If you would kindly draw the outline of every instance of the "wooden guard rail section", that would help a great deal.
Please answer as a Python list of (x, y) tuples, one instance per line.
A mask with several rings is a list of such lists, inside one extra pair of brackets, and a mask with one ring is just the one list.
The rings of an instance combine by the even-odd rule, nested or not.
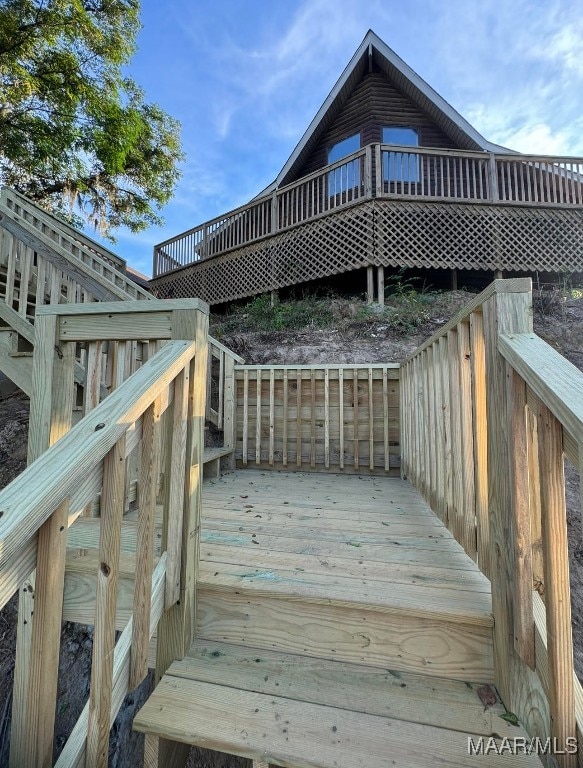
[[(565, 456), (581, 471), (583, 452), (583, 374), (532, 332), (531, 280), (497, 280), (403, 363), (401, 370), (402, 423), (402, 472), (420, 491), (492, 583), (496, 682), (505, 704), (524, 723), (531, 736), (552, 737), (564, 748), (574, 736), (583, 744), (583, 692), (574, 674), (570, 600), (567, 530), (563, 462)], [(577, 766), (577, 754), (556, 755), (560, 766)]]
[(241, 466), (255, 465), (275, 469), (371, 473), (396, 473), (399, 465), (399, 364), (363, 365), (235, 366), (237, 427), (236, 458)]
[[(34, 318), (41, 307), (57, 304), (63, 306), (68, 304), (141, 300), (154, 300), (153, 296), (125, 276), (125, 262), (114, 254), (64, 223), (56, 220), (25, 197), (10, 189), (3, 187), (0, 197), (0, 324), (15, 329), (19, 338), (14, 340), (13, 349), (15, 353), (31, 351), (34, 340)], [(226, 420), (229, 438), (225, 445), (235, 445), (230, 430), (231, 418), (233, 365), (244, 360), (209, 336), (209, 354), (218, 364), (209, 366), (209, 396), (207, 400), (207, 419), (221, 431)], [(118, 348), (124, 332), (121, 325), (119, 331), (103, 342), (100, 353), (103, 357), (100, 384), (105, 393), (114, 389), (121, 372), (113, 364), (118, 355), (127, 369), (125, 377), (135, 370), (147, 356), (140, 339)], [(80, 347), (77, 352), (76, 379), (78, 390), (75, 400), (76, 406), (83, 409), (87, 395), (84, 395), (86, 350)], [(30, 382), (18, 381), (21, 388), (30, 395)], [(117, 312), (120, 308), (111, 303), (110, 311)], [(93, 401), (98, 397), (93, 391)]]
[[(147, 674), (148, 641), (158, 626), (158, 657), (169, 661), (184, 654), (193, 639), (196, 571), (198, 558), (208, 347), (208, 307), (195, 299), (176, 302), (117, 302), (110, 304), (48, 306), (40, 309), (36, 320), (28, 468), (0, 493), (0, 607), (18, 590), (21, 598), (11, 737), (11, 766), (51, 765), (56, 702), (67, 530), (80, 514), (92, 514), (97, 503), (100, 511), (99, 558), (90, 699), (56, 765), (108, 766), (109, 730), (127, 691), (136, 687)], [(115, 624), (121, 529), (131, 486), (137, 486), (138, 521), (135, 588), (132, 619), (115, 644)], [(77, 344), (85, 344), (89, 391), (99, 393), (103, 341), (115, 339), (114, 377), (118, 386), (101, 402), (86, 403), (86, 416), (72, 427), (75, 392), (74, 370)], [(126, 368), (123, 349), (149, 338), (148, 353), (134, 373)], [(152, 558), (156, 504), (163, 507), (162, 555), (156, 564)]]
[[(38, 291), (37, 304), (49, 303), (44, 299), (50, 298), (51, 303), (95, 300), (136, 299), (146, 299), (152, 296), (125, 275), (125, 265), (123, 261), (81, 233), (55, 219), (26, 198), (4, 187), (0, 196), (0, 226), (4, 230), (3, 237), (9, 240), (2, 249), (10, 259), (22, 260), (20, 292), (23, 299), (29, 294), (35, 295)], [(80, 298), (82, 292), (86, 293), (87, 297)], [(12, 247), (11, 239), (16, 241)]]
[(457, 201), (563, 207), (579, 207), (583, 205), (583, 162), (582, 158), (519, 155), (372, 144), (291, 184), (277, 189), (268, 197), (258, 199), (156, 245), (154, 249), (153, 278), (184, 266), (229, 252), (374, 197), (410, 200)]
[[(39, 229), (53, 239), (61, 244), (69, 242), (73, 240), (84, 245), (89, 250), (94, 252), (103, 260), (109, 263), (122, 273), (126, 271), (126, 261), (104, 246), (60, 219), (56, 219), (25, 196), (8, 187), (3, 187), (0, 193), (0, 199), (3, 204), (21, 217), (35, 228)], [(60, 239), (62, 234), (66, 235), (65, 240)]]

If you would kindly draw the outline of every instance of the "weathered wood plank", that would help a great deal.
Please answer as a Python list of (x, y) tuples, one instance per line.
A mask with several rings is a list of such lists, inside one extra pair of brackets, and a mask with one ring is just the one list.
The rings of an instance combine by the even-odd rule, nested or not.
[(511, 496), (514, 548), (514, 644), (517, 654), (531, 669), (535, 668), (534, 620), (532, 609), (532, 588), (533, 584), (532, 561), (532, 545), (530, 531), (531, 524), (529, 498), (528, 454), (526, 424), (526, 386), (524, 380), (507, 364), (507, 379), (508, 432), (512, 437), (512, 449), (509, 453), (512, 497)]
[(482, 313), (474, 312), (470, 314), (471, 395), (474, 449), (474, 473), (475, 505), (477, 532), (478, 563), (482, 572), (490, 578), (491, 569), (490, 565), (491, 555), (489, 543), (488, 494), (488, 473), (486, 384), (485, 355), (485, 345)]
[(153, 567), (153, 548), (156, 502), (161, 456), (161, 430), (159, 397), (144, 412), (142, 426), (142, 446), (139, 482), (139, 513), (138, 517), (136, 574), (133, 609), (133, 626), (131, 664), (129, 685), (132, 690), (140, 684), (147, 674), (148, 666), (147, 662), (151, 605), (150, 604)]

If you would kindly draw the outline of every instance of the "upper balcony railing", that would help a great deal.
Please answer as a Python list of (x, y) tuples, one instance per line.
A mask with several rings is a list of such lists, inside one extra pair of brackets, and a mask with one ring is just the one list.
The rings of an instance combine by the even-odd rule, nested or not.
[(291, 184), (277, 189), (269, 196), (258, 199), (165, 241), (154, 247), (153, 277), (190, 264), (235, 250), (356, 203), (376, 198), (566, 207), (583, 206), (583, 158), (500, 154), (377, 144), (370, 145)]

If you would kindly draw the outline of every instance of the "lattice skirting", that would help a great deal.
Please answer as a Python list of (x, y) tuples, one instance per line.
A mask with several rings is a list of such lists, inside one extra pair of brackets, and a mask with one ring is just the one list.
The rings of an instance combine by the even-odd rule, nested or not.
[(387, 266), (479, 269), (558, 272), (577, 272), (583, 270), (583, 210), (460, 204), (430, 203), (378, 200), (375, 205), (377, 243), (375, 263)]
[(152, 281), (157, 295), (162, 298), (199, 297), (213, 304), (253, 295), (360, 268), (373, 262), (374, 218), (372, 200), (362, 204), (350, 207), (222, 256), (181, 269)]
[(200, 297), (213, 305), (357, 269), (370, 264), (422, 268), (449, 268), (561, 272), (583, 271), (583, 210), (399, 201), (382, 199), (364, 202), (221, 256), (177, 270), (152, 281), (154, 289), (160, 298)]

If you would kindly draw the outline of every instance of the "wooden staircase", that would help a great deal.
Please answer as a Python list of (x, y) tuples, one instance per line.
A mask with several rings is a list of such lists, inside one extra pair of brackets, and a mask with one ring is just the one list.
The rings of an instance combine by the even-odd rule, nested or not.
[(533, 755), (509, 760), (507, 756), (493, 754), (482, 758), (468, 755), (469, 738), (477, 745), (481, 735), (486, 741), (495, 733), (498, 745), (503, 738), (527, 737), (524, 731), (509, 724), (502, 717), (506, 712), (491, 688), (358, 665), (244, 647), (196, 640), (185, 659), (173, 664), (133, 723), (137, 730), (186, 743), (199, 745), (290, 768), (339, 768), (404, 766), (415, 768), (434, 766), (541, 766), (539, 758)]
[[(182, 768), (193, 744), (291, 768), (413, 768), (542, 764), (527, 748), (531, 737), (554, 738), (559, 748), (583, 732), (583, 692), (573, 675), (565, 516), (562, 473), (563, 451), (576, 466), (583, 437), (583, 416), (571, 393), (583, 391), (583, 377), (529, 332), (530, 286), (524, 281), (497, 281), (390, 375), (386, 368), (318, 373), (234, 365), (241, 360), (208, 336), (208, 308), (196, 300), (156, 301), (128, 280), (117, 257), (64, 227), (19, 196), (3, 190), (0, 207), (0, 368), (31, 393), (32, 465), (0, 494), (0, 606), (18, 590), (21, 601), (14, 695), (11, 767), (49, 766), (62, 618), (94, 625), (91, 695), (56, 765), (106, 768), (110, 728), (125, 697), (154, 666), (157, 686), (135, 720), (135, 728), (146, 734), (145, 767)], [(204, 415), (225, 434), (225, 445), (204, 452)], [(576, 768), (578, 756), (565, 752), (555, 756), (560, 768)], [(532, 574), (544, 583), (546, 604), (532, 593)], [(518, 544), (531, 560), (514, 566)], [(221, 460), (238, 470), (220, 477)], [(525, 418), (535, 409), (538, 431)], [(553, 477), (546, 486), (538, 463)], [(404, 477), (393, 477), (400, 457)], [(524, 508), (533, 516), (525, 529)]]
[[(244, 469), (205, 486), (203, 493), (203, 525), (199, 576), (197, 637), (185, 659), (174, 661), (133, 723), (137, 730), (166, 739), (211, 748), (291, 768), (350, 768), (373, 765), (433, 766), (437, 753), (442, 766), (508, 765), (499, 755), (479, 759), (468, 755), (468, 739), (526, 736), (500, 716), (506, 714), (494, 687), (490, 583), (410, 485), (397, 479), (291, 474), (267, 475)], [(537, 757), (524, 757), (518, 765), (541, 765)]]

